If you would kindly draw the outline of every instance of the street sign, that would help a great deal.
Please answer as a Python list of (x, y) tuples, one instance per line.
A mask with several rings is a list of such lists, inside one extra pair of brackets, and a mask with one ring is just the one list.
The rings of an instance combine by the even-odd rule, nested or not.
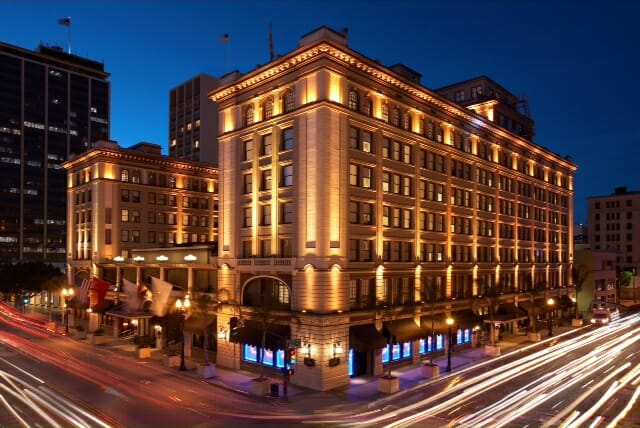
[(297, 348), (301, 347), (301, 339), (299, 338), (295, 338), (297, 339), (287, 339), (286, 342), (286, 348), (288, 349), (293, 348)]

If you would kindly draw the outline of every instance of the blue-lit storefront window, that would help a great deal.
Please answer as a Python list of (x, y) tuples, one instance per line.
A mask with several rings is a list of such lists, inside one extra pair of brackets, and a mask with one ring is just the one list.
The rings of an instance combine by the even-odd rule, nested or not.
[(458, 329), (456, 335), (456, 344), (462, 344), (469, 343), (471, 342), (472, 330), (470, 329)]
[(407, 341), (409, 342), (400, 343), (393, 345), (388, 345), (382, 349), (382, 364), (390, 362), (390, 355), (391, 357), (391, 361), (395, 361), (403, 359), (410, 358), (412, 354), (412, 350), (411, 341)]
[(262, 350), (264, 349), (260, 348), (246, 344), (243, 344), (243, 348), (242, 359), (250, 362), (259, 363), (259, 359), (260, 353), (264, 351), (263, 360), (263, 364), (266, 366), (280, 368), (284, 368), (284, 351), (280, 349), (276, 351), (268, 349)]
[[(428, 353), (432, 351), (432, 339), (433, 338), (429, 337), (424, 339), (420, 339), (420, 345), (419, 350), (420, 354)], [(444, 349), (444, 335), (439, 334), (436, 336), (435, 347), (435, 351)]]
[(348, 356), (348, 374), (349, 376), (353, 376), (355, 374), (354, 359), (354, 355), (353, 349), (349, 349)]

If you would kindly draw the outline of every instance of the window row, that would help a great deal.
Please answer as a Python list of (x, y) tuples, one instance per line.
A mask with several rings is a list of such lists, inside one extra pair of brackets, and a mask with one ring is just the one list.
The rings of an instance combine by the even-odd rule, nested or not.
[[(249, 126), (259, 121), (263, 121), (268, 120), (275, 116), (276, 113), (274, 104), (276, 101), (273, 96), (269, 96), (261, 103), (257, 112), (254, 104), (251, 103), (244, 107), (243, 114), (243, 126)], [(295, 107), (295, 100), (293, 88), (291, 88), (284, 91), (281, 95), (281, 103), (282, 103), (280, 111), (285, 114), (293, 111)]]

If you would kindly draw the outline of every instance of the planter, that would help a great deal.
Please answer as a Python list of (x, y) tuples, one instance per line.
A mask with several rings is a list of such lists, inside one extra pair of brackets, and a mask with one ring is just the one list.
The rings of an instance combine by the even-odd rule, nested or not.
[(251, 380), (250, 385), (250, 392), (249, 390), (250, 395), (259, 396), (264, 396), (268, 394), (270, 390), (270, 384), (268, 378), (257, 378)]
[(498, 356), (501, 354), (501, 350), (499, 345), (485, 345), (485, 355), (490, 356)]
[(421, 374), (423, 378), (427, 378), (434, 379), (439, 377), (440, 373), (440, 368), (437, 364), (423, 363), (422, 367), (421, 368)]
[(142, 348), (137, 348), (136, 352), (139, 359), (147, 359), (151, 358), (151, 348), (145, 347), (140, 347)]
[(76, 330), (74, 334), (74, 338), (80, 340), (86, 339), (87, 337), (87, 332), (83, 330), (82, 331)]
[(167, 367), (178, 367), (180, 364), (180, 356), (178, 355), (164, 355), (163, 360), (163, 365)]
[(56, 322), (54, 321), (50, 321), (46, 323), (46, 329), (48, 330), (55, 331), (56, 329)]
[(572, 318), (571, 322), (572, 327), (579, 327), (583, 325), (583, 319), (581, 318)]
[(533, 342), (537, 342), (541, 341), (541, 334), (538, 332), (529, 332), (528, 335), (528, 340)]
[(98, 335), (92, 334), (90, 340), (92, 345), (101, 345), (105, 343), (107, 339), (106, 338), (104, 335)]
[(394, 376), (389, 377), (385, 376), (379, 378), (378, 383), (379, 391), (387, 394), (391, 394), (395, 393), (399, 391), (399, 378)]
[(212, 378), (212, 377), (216, 376), (216, 366), (213, 364), (199, 364), (197, 367), (197, 374), (199, 378), (204, 379)]

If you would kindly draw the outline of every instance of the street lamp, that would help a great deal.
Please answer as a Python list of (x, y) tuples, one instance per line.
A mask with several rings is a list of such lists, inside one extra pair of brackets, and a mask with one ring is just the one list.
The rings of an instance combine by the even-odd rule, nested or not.
[(450, 317), (449, 316), (446, 320), (446, 324), (448, 325), (448, 342), (447, 363), (446, 372), (450, 372), (451, 370), (451, 358), (453, 342), (452, 333), (452, 329), (451, 329), (454, 322), (454, 320)]
[(548, 335), (549, 337), (553, 336), (552, 325), (552, 316), (551, 312), (555, 302), (553, 298), (549, 298), (547, 301), (548, 309)]
[(64, 304), (65, 302), (64, 310), (63, 314), (65, 319), (65, 334), (69, 334), (69, 325), (68, 304), (69, 300), (74, 294), (74, 289), (71, 287), (67, 288), (63, 288), (62, 290), (62, 294), (64, 298)]
[(180, 325), (181, 339), (181, 357), (180, 370), (185, 371), (186, 369), (184, 355), (184, 349), (185, 345), (184, 340), (185, 337), (184, 332), (184, 325), (186, 318), (188, 308), (189, 310), (190, 304), (189, 295), (187, 294), (183, 302), (179, 299), (177, 299), (175, 305), (177, 309), (181, 312), (181, 321)]

